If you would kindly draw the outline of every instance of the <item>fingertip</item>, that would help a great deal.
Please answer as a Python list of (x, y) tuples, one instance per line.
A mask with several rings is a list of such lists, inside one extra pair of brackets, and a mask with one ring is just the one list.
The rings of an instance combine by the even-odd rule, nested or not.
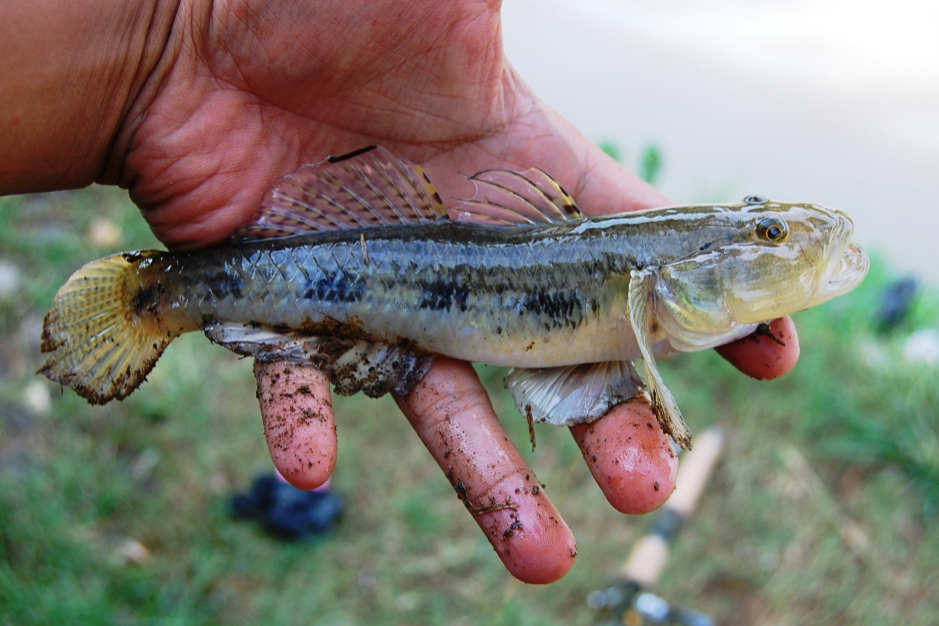
[(716, 348), (717, 352), (743, 373), (760, 380), (767, 380), (779, 377), (791, 371), (798, 360), (800, 353), (800, 346), (795, 324), (789, 316), (770, 321), (767, 331), (759, 331), (726, 345)]
[(633, 399), (612, 409), (606, 416), (592, 423), (572, 427), (571, 432), (580, 447), (585, 460), (597, 483), (611, 505), (623, 514), (642, 514), (656, 509), (666, 501), (674, 489), (678, 462), (671, 440), (663, 433), (648, 404), (640, 399)]
[(299, 489), (310, 490), (323, 485), (331, 476), (336, 464), (338, 446), (328, 380), (324, 374), (316, 369), (285, 363), (267, 363), (255, 362), (255, 373), (258, 383), (258, 396), (267, 442), (275, 467), (288, 482)]
[(543, 486), (514, 446), (495, 414), (491, 404), (472, 367), (466, 363), (438, 357), (426, 375), (409, 396), (395, 398), (401, 408), (509, 572), (523, 582), (537, 584), (554, 582), (564, 576), (572, 567), (576, 557), (576, 545), (571, 531), (545, 493)]
[(512, 474), (490, 491), (497, 500), (503, 493), (509, 494), (505, 502), (512, 502), (512, 507), (487, 513), (484, 508), (470, 511), (508, 571), (515, 577), (523, 582), (531, 584), (546, 584), (555, 582), (565, 576), (574, 565), (577, 554), (576, 542), (570, 529), (558, 512), (533, 473)]

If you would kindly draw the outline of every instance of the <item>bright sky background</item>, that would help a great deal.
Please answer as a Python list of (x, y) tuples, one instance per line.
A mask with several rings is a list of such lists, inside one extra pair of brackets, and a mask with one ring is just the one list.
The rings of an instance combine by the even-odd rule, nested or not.
[(623, 147), (631, 167), (641, 146), (654, 141), (662, 150), (667, 164), (660, 186), (678, 202), (723, 199), (757, 193), (782, 200), (819, 202), (848, 210), (856, 219), (860, 240), (888, 254), (896, 270), (913, 270), (939, 284), (932, 269), (939, 264), (939, 248), (933, 235), (939, 226), (939, 3), (917, 0), (506, 0), (504, 5), (506, 50), (510, 60), (542, 97), (596, 140), (613, 140)]

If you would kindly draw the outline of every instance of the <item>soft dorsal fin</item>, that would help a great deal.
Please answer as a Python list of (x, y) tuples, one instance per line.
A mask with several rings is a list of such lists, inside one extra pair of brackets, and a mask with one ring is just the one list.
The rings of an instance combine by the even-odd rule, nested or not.
[(519, 172), (503, 169), (484, 170), (470, 177), (475, 186), (475, 193), (472, 198), (461, 200), (451, 213), (459, 220), (498, 225), (554, 223), (583, 218), (583, 214), (572, 198), (557, 181), (541, 169), (533, 168), (523, 172)]
[(378, 146), (370, 146), (342, 156), (330, 157), (318, 163), (303, 166), (296, 172), (277, 181), (266, 194), (259, 209), (248, 224), (236, 231), (232, 238), (240, 241), (269, 239), (321, 231), (406, 223), (430, 222), (449, 218), (438, 193), (421, 168), (412, 162), (395, 157), (390, 151)]

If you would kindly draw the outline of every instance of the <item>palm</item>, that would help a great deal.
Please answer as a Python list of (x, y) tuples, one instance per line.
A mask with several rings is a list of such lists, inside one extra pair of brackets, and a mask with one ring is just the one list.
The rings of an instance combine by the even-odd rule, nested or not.
[[(245, 220), (272, 181), (303, 163), (377, 142), (426, 166), (444, 194), (463, 192), (457, 172), (469, 173), (499, 164), (526, 168), (536, 164), (555, 174), (586, 206), (607, 211), (643, 207), (659, 198), (626, 175), (584, 200), (582, 172), (594, 171), (602, 154), (573, 129), (546, 109), (503, 61), (498, 7), (488, 2), (439, 3), (432, 0), (411, 3), (383, 2), (344, 2), (332, 7), (294, 6), (297, 11), (254, 10), (245, 3), (228, 4), (213, 15), (210, 30), (195, 23), (176, 53), (164, 59), (155, 74), (161, 81), (143, 119), (130, 136), (123, 179), (160, 238), (172, 245), (200, 246), (220, 241)], [(624, 193), (636, 200), (634, 206), (622, 206)], [(383, 17), (354, 19), (355, 14)]]

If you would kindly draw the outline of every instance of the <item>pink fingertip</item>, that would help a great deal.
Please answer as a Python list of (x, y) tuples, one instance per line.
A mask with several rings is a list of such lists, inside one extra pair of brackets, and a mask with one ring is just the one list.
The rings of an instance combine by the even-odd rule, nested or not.
[(572, 533), (546, 494), (543, 486), (514, 446), (495, 415), (491, 404), (473, 369), (466, 363), (437, 358), (429, 372), (408, 397), (397, 399), (399, 405), (453, 487), (456, 493), (487, 538), (509, 572), (523, 582), (539, 584), (554, 582), (567, 574), (576, 559), (576, 546)]
[(265, 364), (256, 362), (255, 371), (258, 382), (258, 395), (268, 447), (275, 466), (285, 480), (299, 489), (310, 490), (320, 487), (328, 481), (335, 467), (337, 456), (337, 439), (328, 382), (324, 374), (316, 370), (283, 363)]
[(717, 352), (745, 374), (757, 379), (766, 380), (777, 378), (787, 373), (795, 366), (800, 354), (800, 345), (794, 322), (789, 316), (774, 320), (768, 324), (768, 331), (757, 332), (729, 344), (716, 348)]
[(648, 405), (643, 401), (634, 399), (613, 409), (601, 419), (591, 424), (571, 427), (571, 432), (580, 447), (585, 460), (597, 483), (611, 505), (622, 513), (633, 514), (647, 513), (662, 505), (673, 491), (677, 474), (678, 460), (671, 441), (662, 431)]

